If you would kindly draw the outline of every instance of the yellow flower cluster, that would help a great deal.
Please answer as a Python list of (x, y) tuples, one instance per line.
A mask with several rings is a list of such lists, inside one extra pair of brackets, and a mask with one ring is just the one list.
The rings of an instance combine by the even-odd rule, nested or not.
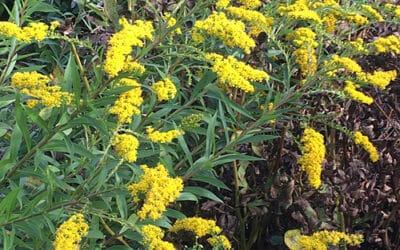
[(301, 140), (303, 144), (303, 149), (304, 155), (297, 161), (301, 166), (302, 170), (306, 172), (308, 176), (308, 180), (311, 186), (318, 189), (321, 184), (321, 176), (322, 168), (321, 164), (325, 156), (325, 151), (324, 140), (323, 135), (311, 128), (306, 128), (303, 136)]
[(31, 42), (32, 40), (41, 41), (45, 39), (48, 36), (49, 26), (43, 23), (39, 22), (33, 22), (22, 28), (13, 23), (3, 21), (5, 22), (0, 22), (0, 34), (10, 37), (14, 37), (18, 40), (25, 42)]
[(226, 59), (221, 55), (214, 53), (208, 53), (205, 58), (213, 64), (212, 71), (216, 73), (219, 79), (222, 84), (228, 84), (228, 86), (241, 89), (245, 92), (249, 92), (251, 93), (255, 91), (254, 86), (249, 81), (255, 81), (260, 82), (264, 80), (268, 80), (269, 76), (266, 72), (259, 70), (254, 69), (250, 66), (244, 63), (239, 61), (232, 56), (228, 56)]
[(356, 25), (357, 26), (361, 26), (369, 23), (368, 18), (365, 17), (357, 13), (353, 12), (349, 12), (345, 17), (346, 20)]
[(175, 250), (175, 247), (169, 242), (163, 241), (162, 238), (164, 237), (164, 233), (161, 228), (158, 227), (153, 225), (146, 225), (142, 227), (143, 242), (147, 247), (148, 250)]
[(364, 4), (365, 5), (361, 5), (362, 11), (368, 16), (373, 17), (371, 18), (378, 20), (376, 21), (383, 22), (384, 20), (384, 18), (379, 14), (377, 10), (372, 7), (372, 6)]
[(374, 41), (372, 42), (372, 46), (378, 55), (380, 53), (393, 52), (397, 54), (400, 54), (400, 38), (394, 35), (389, 35), (391, 36), (384, 37), (380, 37)]
[[(167, 26), (170, 28), (176, 25), (176, 19), (173, 17), (172, 17), (170, 13), (164, 13), (164, 18), (165, 18), (167, 22)], [(179, 27), (177, 28), (173, 31), (173, 34), (182, 34), (182, 32), (180, 28)]]
[(176, 96), (177, 90), (175, 84), (168, 78), (167, 78), (162, 81), (159, 81), (153, 84), (151, 88), (157, 95), (158, 101), (162, 101), (172, 99)]
[(222, 230), (219, 226), (217, 226), (215, 220), (208, 220), (203, 218), (197, 217), (191, 217), (183, 219), (178, 219), (174, 224), (169, 230), (171, 232), (177, 232), (183, 230), (193, 232), (196, 236), (200, 238), (209, 235), (213, 236), (209, 238), (206, 240), (213, 246), (222, 246), (226, 249), (231, 249), (231, 245), (228, 239), (223, 235), (219, 235)]
[(390, 3), (386, 3), (384, 6), (385, 11), (391, 14), (394, 14), (395, 17), (400, 17), (400, 5), (395, 5)]
[(134, 87), (133, 89), (125, 92), (121, 94), (114, 104), (109, 110), (109, 113), (118, 115), (118, 121), (121, 123), (130, 123), (133, 115), (141, 113), (138, 107), (142, 104), (143, 100), (142, 95), (142, 90), (139, 83), (134, 80), (127, 78), (122, 78), (119, 83), (123, 86), (130, 86)]
[(118, 156), (129, 162), (135, 162), (137, 159), (137, 150), (139, 146), (139, 142), (137, 138), (135, 136), (128, 134), (119, 134), (114, 137), (112, 144), (117, 152)]
[(291, 33), (286, 36), (286, 40), (291, 40), (296, 46), (300, 47), (305, 46), (314, 48), (318, 46), (318, 44), (315, 40), (316, 36), (316, 33), (311, 30), (310, 28), (303, 27), (299, 28), (298, 28)]
[(53, 245), (55, 250), (64, 250), (79, 249), (79, 245), (82, 236), (85, 236), (88, 232), (89, 227), (87, 223), (86, 223), (82, 214), (79, 213), (72, 216), (66, 221), (61, 224), (58, 228), (56, 232), (56, 236)]
[(221, 246), (225, 249), (229, 249), (228, 250), (232, 249), (231, 243), (229, 242), (228, 238), (224, 235), (215, 235), (217, 236), (213, 236), (207, 239), (207, 241), (210, 245), (214, 247)]
[(228, 13), (244, 21), (249, 23), (252, 27), (258, 27), (261, 29), (269, 29), (273, 23), (273, 18), (269, 17), (267, 17), (258, 11), (250, 10), (240, 7), (229, 7), (225, 9)]
[(361, 133), (361, 132), (358, 131), (354, 133), (354, 139), (355, 143), (362, 146), (369, 154), (369, 156), (372, 162), (374, 162), (378, 161), (379, 157), (379, 154), (377, 150), (374, 146), (369, 140), (369, 138)]
[(331, 33), (335, 32), (335, 28), (337, 21), (337, 19), (335, 15), (333, 14), (328, 14), (322, 18), (322, 21), (324, 25), (325, 29), (326, 32)]
[(172, 142), (172, 140), (176, 138), (180, 135), (184, 135), (184, 131), (180, 130), (170, 130), (166, 132), (155, 131), (151, 126), (148, 126), (146, 129), (147, 134), (148, 134), (147, 138), (151, 141), (157, 143), (165, 143)]
[(320, 24), (322, 21), (317, 12), (309, 8), (309, 7), (306, 0), (298, 0), (294, 2), (294, 4), (287, 6), (280, 6), (277, 11), (281, 15), (285, 15), (290, 18), (301, 20), (306, 20)]
[(384, 90), (391, 81), (396, 79), (397, 74), (396, 70), (392, 70), (390, 71), (374, 71), (372, 74), (370, 73), (361, 72), (357, 74), (357, 78), (362, 81), (367, 82), (367, 83), (378, 87)]
[(335, 27), (337, 22), (337, 18), (340, 16), (340, 12), (337, 10), (340, 6), (341, 5), (334, 0), (325, 0), (321, 2), (320, 1), (314, 2), (312, 4), (312, 9), (314, 9), (318, 13), (323, 16), (322, 19), (326, 32), (331, 33), (335, 32)]
[(296, 59), (295, 61), (299, 66), (303, 76), (312, 75), (316, 72), (317, 68), (317, 59), (315, 49), (319, 44), (315, 41), (316, 34), (309, 28), (302, 27), (297, 29), (286, 37), (287, 40), (292, 40), (295, 45), (299, 47), (293, 53)]
[(363, 235), (357, 234), (346, 234), (342, 232), (334, 231), (329, 231), (325, 230), (317, 232), (310, 236), (305, 235), (301, 235), (298, 239), (298, 245), (304, 250), (312, 250), (316, 249), (321, 250), (328, 250), (327, 245), (337, 246), (342, 242), (352, 246), (357, 246), (363, 242)]
[(154, 168), (150, 168), (146, 165), (140, 165), (144, 173), (138, 183), (134, 183), (128, 186), (128, 189), (131, 193), (134, 202), (139, 202), (139, 194), (145, 194), (144, 203), (138, 213), (138, 217), (143, 220), (147, 217), (154, 220), (158, 219), (162, 217), (162, 213), (166, 210), (166, 206), (171, 202), (175, 201), (178, 197), (183, 189), (183, 183), (182, 179), (178, 177), (174, 178), (169, 177), (167, 171), (163, 165), (160, 163)]
[(255, 42), (250, 36), (246, 34), (245, 29), (245, 25), (243, 22), (235, 20), (231, 20), (226, 17), (225, 13), (221, 12), (214, 12), (204, 20), (197, 21), (194, 26), (192, 33), (193, 40), (197, 42), (203, 42), (205, 38), (200, 32), (203, 31), (210, 35), (215, 36), (222, 40), (227, 46), (232, 47), (238, 47), (244, 50), (246, 54), (250, 53), (250, 50), (256, 46)]
[(352, 51), (364, 54), (368, 52), (368, 49), (365, 48), (363, 44), (364, 42), (362, 38), (357, 38), (356, 40), (348, 42), (347, 44), (348, 44)]
[(348, 57), (341, 57), (337, 55), (334, 55), (330, 61), (325, 64), (328, 68), (333, 67), (334, 69), (326, 73), (329, 74), (327, 75), (333, 76), (337, 73), (339, 69), (343, 69), (351, 73), (358, 73), (362, 72), (362, 68), (361, 67), (357, 62), (352, 59)]
[(262, 5), (262, 1), (258, 0), (240, 0), (238, 1), (242, 6), (243, 7), (249, 9), (253, 9), (261, 6)]
[(137, 20), (133, 25), (128, 23), (128, 21), (124, 18), (120, 18), (119, 23), (123, 26), (122, 30), (114, 34), (110, 39), (108, 43), (110, 47), (106, 54), (106, 59), (104, 65), (104, 69), (107, 74), (111, 77), (116, 76), (119, 72), (126, 71), (130, 71), (136, 69), (143, 72), (143, 67), (139, 64), (137, 62), (133, 62), (130, 56), (133, 46), (143, 47), (144, 43), (141, 39), (153, 39), (152, 33), (154, 30), (151, 22), (145, 22), (141, 20)]
[(231, 1), (229, 0), (217, 0), (216, 3), (216, 7), (219, 8), (225, 8), (229, 5)]
[(209, 220), (199, 217), (190, 217), (188, 218), (182, 219), (178, 219), (174, 224), (169, 230), (172, 232), (176, 232), (182, 230), (184, 230), (192, 232), (196, 234), (196, 236), (201, 237), (208, 235), (215, 235), (221, 233), (222, 229), (218, 226), (217, 226), (215, 221), (213, 220)]
[(62, 103), (70, 104), (72, 100), (73, 95), (70, 93), (61, 91), (61, 87), (56, 85), (50, 87), (48, 84), (51, 80), (51, 78), (45, 75), (39, 73), (35, 71), (31, 72), (15, 72), (11, 78), (11, 85), (21, 90), (22, 93), (26, 94), (37, 99), (35, 99), (28, 101), (28, 106), (33, 107), (40, 102), (45, 106), (50, 107), (60, 107)]
[(359, 86), (350, 81), (346, 81), (346, 85), (344, 89), (344, 92), (353, 100), (359, 102), (364, 103), (369, 105), (373, 103), (373, 98), (372, 98), (357, 90), (356, 88), (360, 87)]

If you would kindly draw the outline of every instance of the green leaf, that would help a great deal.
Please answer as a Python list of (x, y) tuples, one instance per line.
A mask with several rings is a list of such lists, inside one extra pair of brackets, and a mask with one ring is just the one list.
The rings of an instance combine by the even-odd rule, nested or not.
[(27, 150), (30, 150), (31, 148), (31, 138), (30, 134), (28, 130), (26, 115), (21, 105), (19, 97), (17, 96), (15, 109), (16, 117), (16, 122), (21, 131), (22, 134), (24, 138), (25, 142), (27, 146)]
[(205, 156), (208, 157), (214, 152), (215, 148), (215, 129), (217, 117), (217, 111), (212, 118), (212, 119), (208, 121), (208, 125), (206, 137), (206, 143)]
[(266, 135), (255, 133), (249, 133), (247, 134), (237, 141), (237, 144), (254, 143), (264, 141), (274, 140), (280, 137), (276, 135)]
[(120, 215), (120, 217), (123, 219), (127, 218), (128, 212), (127, 206), (126, 197), (125, 195), (121, 193), (117, 193), (116, 198), (115, 196), (117, 205)]
[[(253, 120), (255, 120), (254, 119), (250, 113), (241, 106), (238, 104), (229, 99), (226, 94), (222, 91), (218, 89), (218, 96), (212, 96), (212, 97), (222, 101), (225, 105), (229, 113), (229, 109), (227, 108), (230, 108), (234, 110), (244, 116)], [(236, 116), (231, 114), (232, 118)]]
[(212, 162), (210, 161), (209, 157), (202, 156), (194, 162), (193, 166), (192, 166), (188, 169), (184, 175), (186, 177), (191, 176), (192, 174), (197, 172), (201, 170), (212, 168), (213, 166)]
[(257, 157), (246, 155), (238, 153), (233, 153), (231, 154), (223, 155), (214, 160), (213, 161), (213, 165), (215, 166), (227, 163), (232, 162), (236, 160), (256, 161), (264, 160), (264, 159)]
[(16, 95), (14, 94), (11, 94), (7, 95), (2, 95), (0, 101), (0, 108), (6, 107), (7, 106), (15, 102), (16, 98)]
[(104, 239), (105, 235), (99, 230), (95, 229), (96, 230), (89, 230), (87, 235), (86, 236), (87, 238), (92, 239)]
[(16, 188), (8, 193), (1, 201), (0, 204), (0, 214), (2, 214), (6, 216), (5, 218), (8, 219), (10, 218), (11, 213), (15, 207), (15, 206), (17, 202), (17, 198), (20, 192), (21, 192), (21, 188)]
[[(78, 117), (78, 118), (71, 120), (68, 124), (72, 127), (74, 127), (76, 125), (81, 126), (79, 125), (85, 124), (93, 127), (99, 130), (103, 136), (107, 136), (108, 137), (109, 135), (106, 124), (103, 120), (99, 120), (91, 117)], [(70, 125), (75, 125), (73, 126)]]
[(13, 226), (11, 231), (4, 228), (2, 228), (3, 236), (3, 243), (2, 247), (5, 247), (2, 249), (15, 249), (14, 241), (15, 235), (15, 230), (14, 226)]
[(221, 101), (219, 101), (218, 104), (218, 108), (220, 119), (222, 123), (223, 127), (223, 129), (225, 136), (226, 143), (229, 143), (229, 130), (230, 130), (227, 125), (225, 114)]
[(183, 151), (183, 152), (185, 155), (186, 159), (188, 159), (190, 167), (191, 166), (193, 166), (193, 161), (192, 154), (189, 149), (187, 144), (183, 136), (179, 136), (177, 137), (178, 141), (178, 142)]
[(187, 218), (186, 217), (186, 215), (179, 211), (169, 208), (166, 208), (168, 209), (164, 212), (164, 216), (166, 216), (170, 218), (181, 219)]
[(23, 136), (19, 126), (15, 125), (12, 132), (11, 136), (10, 147), (10, 159), (15, 160), (17, 160), (18, 156), (18, 152), (19, 152), (22, 141), (22, 136)]
[(200, 81), (194, 86), (190, 100), (193, 100), (197, 98), (199, 93), (208, 85), (212, 83), (216, 78), (216, 74), (214, 72), (210, 71), (205, 71)]
[(32, 109), (25, 109), (26, 114), (27, 114), (32, 121), (47, 133), (51, 132), (50, 131), (49, 128), (48, 128), (46, 123), (39, 115), (36, 110)]
[(248, 208), (253, 208), (261, 206), (268, 206), (269, 204), (269, 203), (263, 200), (254, 200), (256, 201), (249, 202), (247, 205)]
[(30, 17), (33, 13), (37, 12), (56, 13), (62, 14), (59, 10), (55, 8), (51, 5), (43, 2), (41, 1), (27, 1), (28, 4), (25, 11), (24, 16)]
[(64, 85), (65, 90), (71, 92), (72, 90), (74, 94), (75, 104), (79, 104), (81, 96), (81, 92), (82, 86), (80, 77), (77, 65), (74, 58), (72, 51), (69, 56), (68, 62), (64, 73)]
[(187, 192), (181, 192), (179, 197), (175, 200), (178, 201), (196, 201), (197, 203), (198, 199), (197, 196), (191, 193)]
[(221, 203), (224, 202), (213, 193), (210, 191), (206, 189), (201, 187), (187, 186), (188, 187), (184, 187), (184, 192), (188, 192), (193, 194), (199, 197), (202, 197), (207, 198), (214, 201), (221, 202)]
[(218, 188), (221, 188), (226, 190), (230, 190), (231, 189), (224, 184), (226, 183), (224, 183), (215, 177), (211, 172), (207, 171), (206, 173), (208, 173), (208, 176), (199, 174), (192, 177), (190, 180), (203, 182), (209, 184)]
[(119, 15), (117, 9), (117, 1), (113, 0), (104, 0), (104, 9), (107, 17), (112, 23), (115, 28), (118, 28), (119, 26)]

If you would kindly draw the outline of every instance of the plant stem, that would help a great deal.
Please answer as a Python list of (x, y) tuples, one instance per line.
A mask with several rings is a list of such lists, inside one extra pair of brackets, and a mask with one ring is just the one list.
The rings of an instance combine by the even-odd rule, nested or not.
[(83, 67), (78, 53), (75, 44), (71, 41), (69, 41), (72, 51), (74, 55), (75, 60), (78, 66), (79, 71), (84, 83), (86, 89), (89, 96), (91, 95), (91, 88), (87, 78), (85, 74), (84, 68)]
[(22, 168), (23, 163), (32, 157), (40, 147), (44, 146), (49, 140), (63, 128), (63, 124), (62, 126), (57, 127), (54, 129), (47, 135), (36, 145), (26, 154), (25, 154), (23, 158), (19, 160), (16, 164), (0, 181), (0, 186), (4, 184), (21, 166)]
[(239, 183), (239, 179), (237, 161), (233, 161), (233, 165), (234, 185), (234, 194), (235, 212), (240, 224), (239, 228), (240, 242), (240, 249), (244, 249), (243, 250), (247, 249), (246, 246), (246, 232), (245, 221), (242, 215), (241, 211), (240, 202)]
[(70, 201), (51, 207), (46, 209), (40, 212), (32, 214), (22, 217), (16, 219), (0, 224), (1, 228), (2, 227), (12, 224), (29, 219), (49, 212), (60, 208), (74, 205), (82, 203), (83, 202), (79, 201), (73, 200), (74, 201)]
[[(118, 236), (108, 225), (103, 218), (104, 217), (99, 217), (100, 221), (106, 230), (112, 237), (112, 238), (116, 238), (118, 240), (123, 244), (128, 247), (129, 247), (129, 244), (124, 240), (122, 236)], [(106, 245), (108, 245), (107, 241), (105, 244)]]

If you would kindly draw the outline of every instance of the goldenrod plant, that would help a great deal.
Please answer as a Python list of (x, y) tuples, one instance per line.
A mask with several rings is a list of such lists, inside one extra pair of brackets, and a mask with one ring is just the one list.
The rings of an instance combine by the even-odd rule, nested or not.
[[(353, 33), (372, 23), (390, 19), (398, 23), (400, 10), (396, 5), (373, 6), (367, 0), (345, 5), (333, 0), (257, 1), (176, 1), (165, 10), (150, 1), (115, 1), (121, 8), (114, 9), (105, 1), (104, 9), (90, 1), (77, 1), (76, 26), (67, 23), (52, 1), (38, 0), (16, 0), (8, 10), (9, 21), (0, 21), (0, 106), (1, 110), (0, 137), (1, 157), (0, 166), (0, 241), (5, 249), (200, 249), (251, 249), (259, 232), (248, 226), (249, 207), (241, 207), (242, 190), (246, 185), (246, 163), (264, 160), (262, 153), (248, 154), (239, 149), (244, 146), (270, 143), (290, 130), (289, 121), (298, 127), (289, 133), (301, 154), (297, 160), (297, 183), (317, 192), (323, 189), (323, 164), (327, 153), (324, 127), (336, 129), (342, 125), (332, 123), (332, 117), (306, 102), (321, 93), (330, 93), (336, 101), (351, 100), (362, 105), (372, 105), (375, 100), (368, 92), (368, 86), (383, 91), (397, 76), (396, 70), (366, 72), (356, 60), (358, 56), (400, 52), (400, 38), (394, 35), (379, 38), (371, 42), (355, 37)], [(227, 202), (215, 190), (233, 191), (230, 205), (238, 221), (236, 235), (227, 234), (214, 218), (204, 218), (195, 210), (184, 210), (189, 203), (198, 208), (199, 203), (208, 200), (218, 203)], [(298, 234), (294, 249), (316, 249), (314, 243), (322, 246), (345, 244), (360, 245), (363, 235), (348, 235), (343, 232), (321, 231), (308, 236)], [(379, 162), (379, 149), (373, 145), (374, 138), (369, 138), (352, 128), (340, 128), (342, 132), (369, 153), (371, 162)], [(269, 173), (268, 180), (273, 180), (284, 166), (278, 162), (265, 163)], [(194, 233), (193, 246), (181, 245), (181, 231)], [(103, 31), (107, 36), (107, 43), (95, 43), (90, 35)], [(230, 181), (218, 179), (225, 170), (230, 173)], [(119, 21), (115, 21), (110, 13), (119, 13)], [(97, 23), (93, 21), (93, 16), (102, 20)], [(262, 202), (252, 206), (268, 206)], [(345, 30), (339, 23), (347, 24)]]

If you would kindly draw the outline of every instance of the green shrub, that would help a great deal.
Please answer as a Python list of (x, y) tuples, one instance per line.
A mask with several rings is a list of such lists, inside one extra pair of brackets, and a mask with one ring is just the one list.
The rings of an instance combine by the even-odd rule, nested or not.
[[(315, 104), (319, 94), (326, 93), (336, 101), (349, 98), (364, 105), (372, 104), (373, 99), (360, 90), (368, 85), (384, 89), (396, 76), (396, 71), (364, 72), (355, 59), (361, 55), (400, 51), (400, 40), (394, 36), (367, 42), (355, 37), (356, 32), (375, 22), (399, 20), (399, 7), (388, 5), (374, 9), (361, 1), (340, 5), (334, 1), (272, 1), (266, 4), (259, 1), (216, 1), (176, 2), (167, 7), (153, 5), (148, 1), (104, 1), (103, 13), (95, 3), (78, 1), (75, 24), (58, 22), (62, 17), (64, 5), (59, 1), (49, 4), (41, 0), (18, 0), (9, 11), (9, 22), (0, 22), (0, 109), (0, 143), (2, 150), (0, 164), (0, 241), (5, 249), (63, 249), (78, 245), (83, 249), (171, 249), (183, 243), (176, 232), (184, 229), (193, 233), (193, 250), (202, 247), (231, 248), (231, 244), (213, 220), (190, 217), (181, 204), (196, 204), (205, 199), (223, 202), (216, 191), (231, 189), (218, 177), (222, 170), (232, 173), (233, 205), (240, 223), (237, 233), (241, 249), (251, 249), (257, 230), (246, 232), (246, 209), (240, 209), (241, 189), (246, 188), (245, 165), (249, 162), (264, 161), (262, 153), (246, 154), (239, 149), (244, 146), (273, 143), (282, 136), (282, 127), (290, 131), (290, 122), (308, 131), (298, 144), (304, 153), (299, 162), (313, 188), (321, 188), (321, 163), (325, 157), (324, 134), (316, 131), (325, 125), (340, 130), (360, 144), (370, 153), (372, 161), (378, 161), (379, 153), (366, 137), (334, 123), (335, 114), (327, 114)], [(268, 172), (266, 189), (271, 188), (271, 183), (281, 167), (278, 159), (274, 162), (265, 162)], [(109, 36), (107, 46), (93, 42), (102, 36)], [(300, 131), (291, 131), (290, 136), (297, 137)], [(106, 25), (111, 25), (116, 30), (110, 33)], [(254, 206), (265, 206), (261, 199)]]

